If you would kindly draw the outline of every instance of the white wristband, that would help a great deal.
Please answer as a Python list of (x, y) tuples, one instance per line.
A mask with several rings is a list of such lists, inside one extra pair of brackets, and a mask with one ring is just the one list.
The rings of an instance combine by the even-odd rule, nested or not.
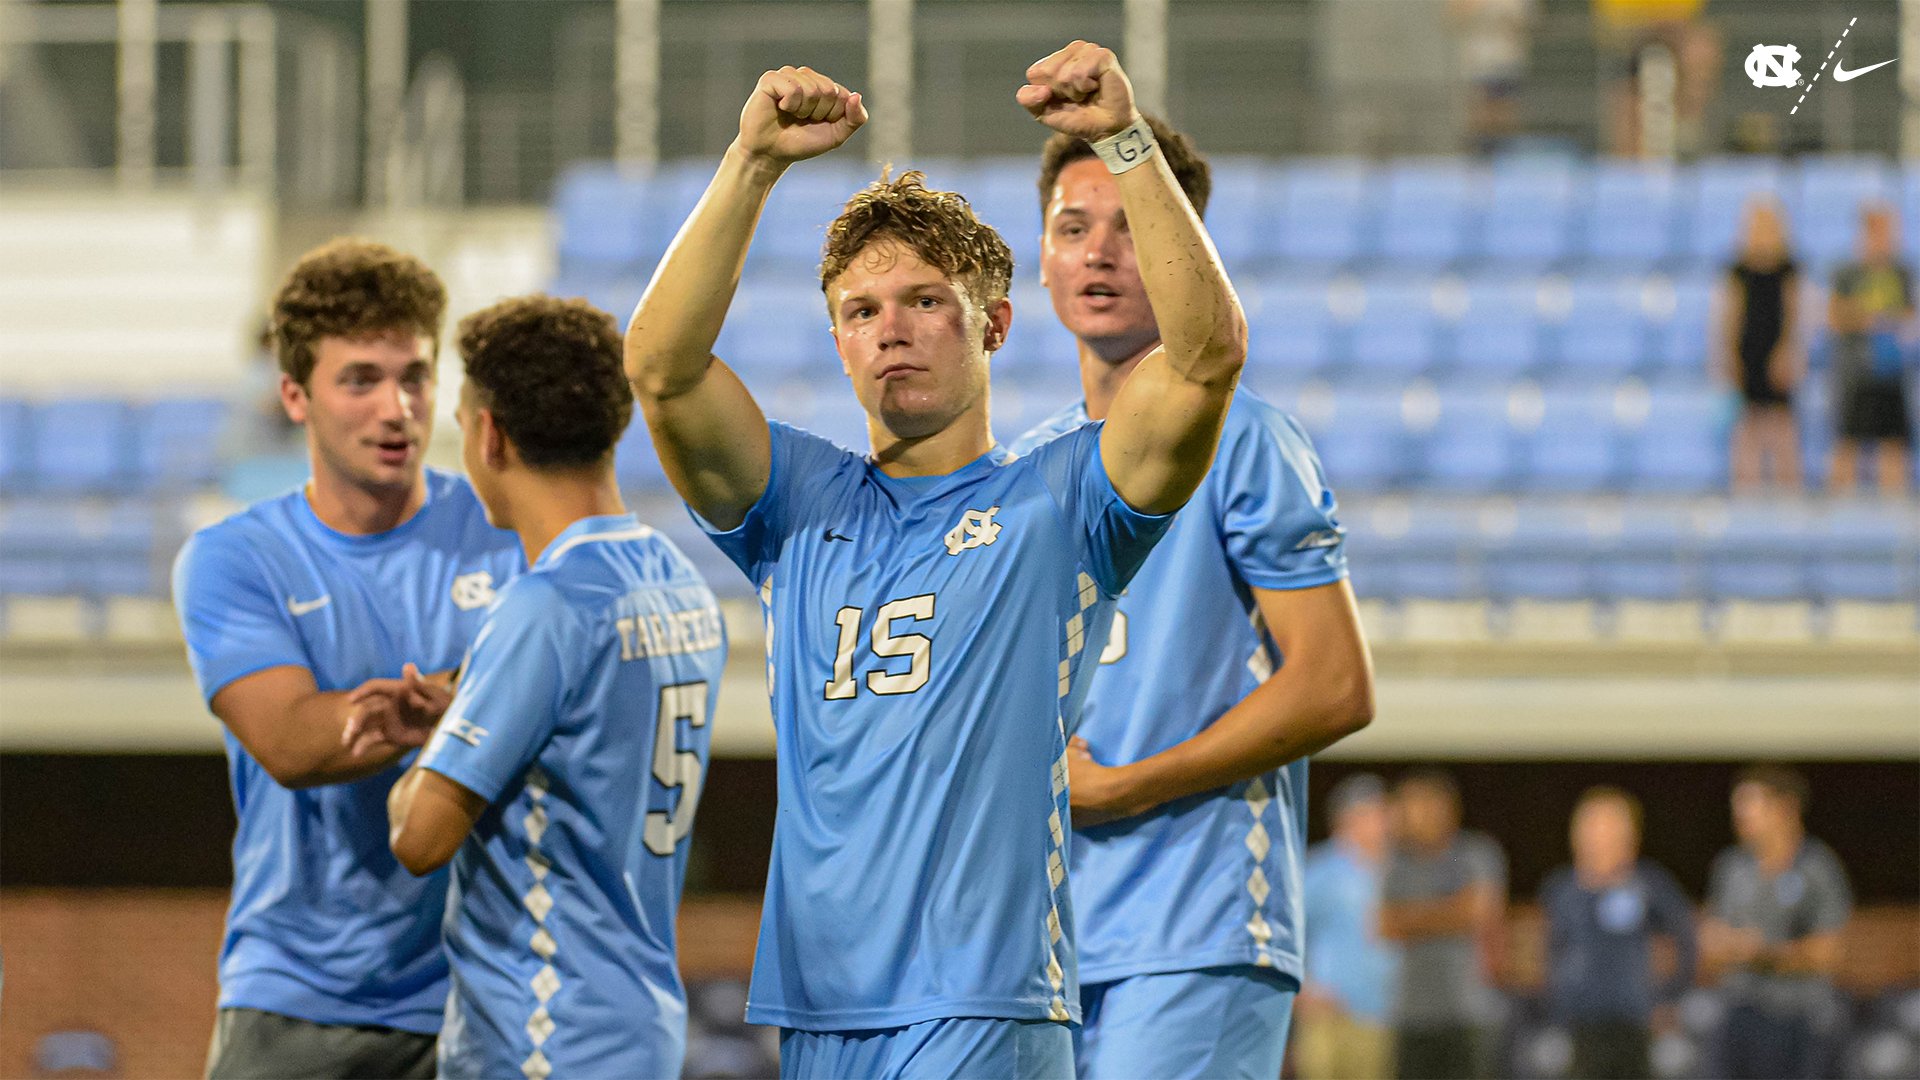
[(1150, 160), (1156, 151), (1158, 143), (1146, 121), (1140, 121), (1109, 137), (1090, 144), (1095, 153), (1107, 166), (1111, 174), (1121, 174)]

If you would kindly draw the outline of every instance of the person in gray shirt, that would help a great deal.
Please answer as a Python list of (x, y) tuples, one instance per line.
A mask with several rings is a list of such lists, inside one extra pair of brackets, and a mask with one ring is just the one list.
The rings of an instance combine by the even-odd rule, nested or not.
[(1380, 934), (1403, 945), (1401, 974), (1394, 1007), (1398, 1075), (1406, 1080), (1468, 1080), (1489, 1075), (1494, 1029), (1501, 1017), (1501, 1000), (1490, 979), (1504, 926), (1507, 860), (1489, 836), (1460, 830), (1460, 795), (1452, 777), (1438, 771), (1422, 770), (1407, 774), (1395, 789), (1399, 834), (1383, 887)]
[(1702, 930), (1703, 952), (1726, 972), (1721, 985), (1727, 1004), (1720, 1075), (1736, 1080), (1785, 1080), (1829, 1075), (1833, 1069), (1838, 1011), (1833, 981), (1841, 957), (1842, 933), (1853, 909), (1847, 873), (1830, 847), (1805, 834), (1802, 818), (1807, 799), (1807, 784), (1798, 774), (1775, 766), (1754, 766), (1740, 773), (1732, 792), (1733, 826), (1740, 842), (1715, 858), (1709, 883), (1708, 918)]

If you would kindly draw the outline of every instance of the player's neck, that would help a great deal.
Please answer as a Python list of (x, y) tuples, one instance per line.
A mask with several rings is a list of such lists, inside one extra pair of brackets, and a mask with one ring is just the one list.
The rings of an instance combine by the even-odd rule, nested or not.
[(568, 528), (585, 518), (626, 513), (626, 508), (611, 470), (596, 470), (590, 473), (560, 473), (523, 471), (508, 482), (511, 520), (510, 526), (520, 539), (530, 566)]
[(947, 475), (956, 471), (987, 453), (994, 444), (989, 421), (987, 400), (984, 396), (979, 405), (962, 414), (940, 431), (918, 439), (902, 439), (895, 436), (880, 422), (870, 416), (868, 423), (874, 464), (887, 476), (899, 478)]
[(428, 492), (423, 469), (416, 472), (412, 483), (400, 486), (370, 488), (357, 485), (324, 469), (316, 468), (305, 489), (305, 496), (311, 510), (321, 523), (336, 532), (348, 535), (373, 535), (391, 530), (411, 519), (425, 504)]
[(1079, 340), (1079, 355), (1083, 389), (1089, 420), (1104, 420), (1110, 411), (1113, 400), (1128, 377), (1144, 357), (1161, 343), (1157, 337), (1142, 344), (1132, 344), (1130, 351), (1116, 359), (1109, 359), (1101, 349), (1083, 339)]
[(1791, 867), (1804, 841), (1804, 831), (1796, 829), (1760, 839), (1751, 847), (1756, 860), (1769, 875), (1778, 875)]

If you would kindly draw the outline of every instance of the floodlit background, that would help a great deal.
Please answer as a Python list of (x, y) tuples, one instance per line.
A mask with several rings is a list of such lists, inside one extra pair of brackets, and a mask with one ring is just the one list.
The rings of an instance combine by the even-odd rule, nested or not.
[[(1342, 503), (1353, 575), (1379, 668), (1378, 720), (1314, 764), (1315, 797), (1346, 774), (1439, 764), (1461, 782), (1467, 823), (1499, 840), (1512, 863), (1502, 1071), (1556, 1076), (1566, 1049), (1538, 1004), (1545, 965), (1537, 888), (1567, 857), (1567, 813), (1588, 784), (1618, 784), (1646, 803), (1646, 849), (1700, 902), (1713, 855), (1732, 841), (1727, 788), (1741, 763), (1788, 761), (1811, 782), (1808, 828), (1839, 852), (1859, 902), (1830, 1018), (1836, 1069), (1871, 1076), (1920, 1076), (1920, 518), (1910, 476), (1898, 491), (1868, 463), (1851, 491), (1832, 481), (1835, 391), (1824, 311), (1833, 272), (1855, 255), (1862, 207), (1882, 202), (1898, 215), (1906, 260), (1920, 253), (1920, 70), (1904, 61), (1842, 84), (1756, 88), (1746, 66), (1753, 46), (1795, 44), (1806, 80), (1844, 31), (1850, 68), (1920, 51), (1920, 4), (1895, 0), (1271, 0), (272, 0), (248, 3), (0, 1), (0, 952), (0, 1075), (197, 1074), (211, 1027), (232, 818), (217, 723), (198, 703), (166, 595), (169, 561), (190, 530), (305, 477), (304, 445), (277, 414), (275, 370), (257, 344), (267, 295), (298, 253), (338, 232), (373, 236), (419, 253), (447, 279), (454, 318), (503, 295), (542, 289), (589, 297), (623, 319), (728, 141), (751, 83), (765, 67), (806, 63), (865, 93), (875, 120), (845, 151), (796, 167), (774, 193), (721, 347), (775, 415), (859, 446), (863, 421), (839, 378), (813, 273), (825, 221), (887, 162), (965, 192), (1016, 251), (1015, 330), (995, 364), (994, 421), (1007, 441), (1078, 393), (1073, 347), (1037, 283), (1039, 129), (1011, 100), (1027, 64), (1075, 37), (1117, 46), (1143, 100), (1190, 133), (1214, 163), (1210, 225), (1253, 325), (1246, 383), (1298, 416), (1314, 438)], [(686, 548), (728, 602), (734, 652), (694, 847), (682, 944), (696, 1000), (690, 1074), (764, 1075), (773, 1044), (738, 1021), (774, 810), (759, 617), (745, 584), (673, 501), (637, 419), (619, 459), (631, 503)], [(1715, 367), (1719, 288), (1753, 197), (1777, 200), (1800, 268), (1807, 375), (1793, 399), (1805, 483), (1733, 487), (1729, 440), (1739, 412)], [(1657, 1049), (1663, 1076), (1712, 1076), (1717, 974), (1709, 969)], [(435, 462), (457, 468), (451, 419), (442, 419)], [(457, 392), (457, 360), (440, 383), (443, 418)]]

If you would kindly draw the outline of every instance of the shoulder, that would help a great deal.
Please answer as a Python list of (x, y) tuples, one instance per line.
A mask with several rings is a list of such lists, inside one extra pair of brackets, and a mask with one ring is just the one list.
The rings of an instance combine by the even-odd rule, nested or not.
[(1636, 873), (1644, 884), (1653, 891), (1678, 895), (1684, 895), (1676, 878), (1662, 865), (1644, 857), (1636, 862)]
[(1463, 831), (1459, 836), (1455, 849), (1456, 856), (1479, 867), (1498, 867), (1505, 864), (1505, 856), (1498, 843), (1488, 835), (1475, 831)]
[(1550, 873), (1544, 880), (1540, 888), (1540, 895), (1543, 903), (1550, 905), (1564, 901), (1576, 887), (1574, 872), (1571, 866), (1561, 866)]
[(236, 568), (258, 567), (258, 553), (296, 543), (302, 535), (289, 517), (289, 501), (303, 497), (297, 490), (255, 503), (240, 509), (220, 520), (201, 527), (192, 533), (176, 557), (176, 566), (187, 570), (217, 566), (230, 573)]
[(1798, 859), (1802, 866), (1814, 873), (1845, 879), (1844, 865), (1832, 848), (1819, 839), (1809, 837), (1804, 840)]
[(569, 609), (566, 583), (553, 566), (542, 566), (517, 576), (498, 590), (487, 614), (487, 625), (530, 625), (566, 620)]
[(1714, 858), (1710, 866), (1710, 873), (1713, 879), (1717, 881), (1731, 875), (1745, 872), (1751, 867), (1752, 859), (1745, 849), (1736, 844), (1722, 849)]

